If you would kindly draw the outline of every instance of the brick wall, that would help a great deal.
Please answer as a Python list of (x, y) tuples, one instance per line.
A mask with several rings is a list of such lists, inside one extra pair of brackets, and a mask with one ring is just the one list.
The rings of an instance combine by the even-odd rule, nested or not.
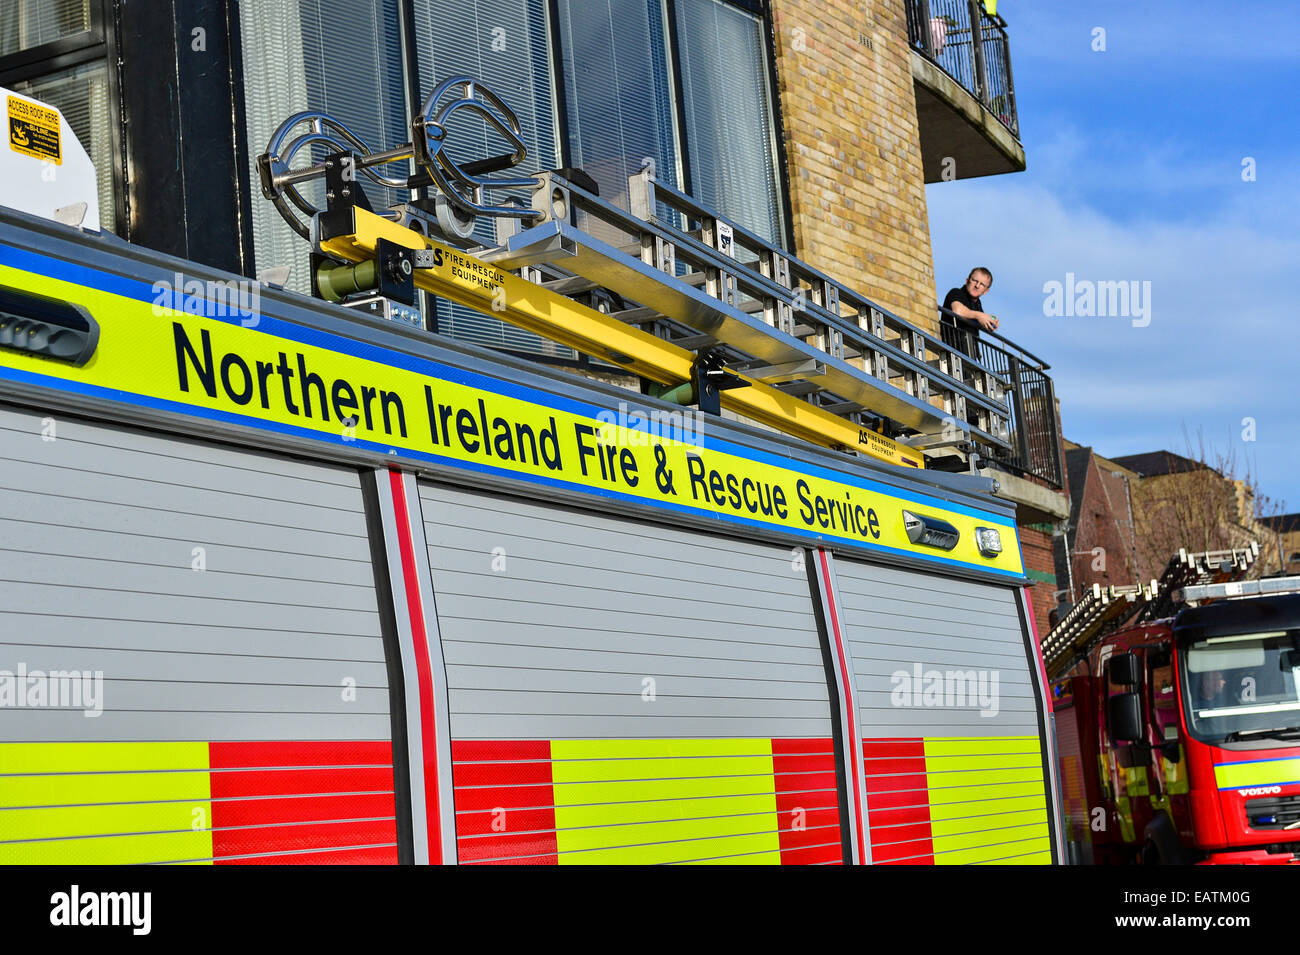
[[(1300, 574), (1300, 529), (1281, 533), (1281, 540), (1282, 554), (1281, 559), (1285, 561), (1284, 569), (1287, 574)], [(1292, 561), (1293, 556), (1298, 558)], [(1264, 546), (1263, 541), (1260, 548)]]
[(1095, 457), (1091, 457), (1080, 504), (1077, 524), (1070, 541), (1074, 553), (1072, 564), (1076, 596), (1080, 597), (1095, 582), (1104, 587), (1111, 585), (1131, 585), (1137, 581), (1132, 558), (1132, 542), (1126, 526), (1121, 527), (1121, 521), (1128, 523), (1127, 506), (1122, 479), (1101, 473)]
[(1052, 532), (1037, 525), (1019, 525), (1018, 532), (1026, 573), (1035, 581), (1030, 589), (1036, 625), (1040, 637), (1050, 631), (1049, 614), (1058, 604), (1054, 594), (1058, 587), (1055, 574)]
[(1125, 551), (1130, 574), (1136, 577), (1136, 568), (1134, 560), (1135, 544), (1130, 497), (1129, 478), (1126, 473), (1113, 470), (1103, 461), (1094, 456), (1093, 463), (1094, 473), (1098, 476), (1116, 526), (1116, 532)]
[(937, 331), (933, 266), (917, 116), (903, 3), (836, 0), (771, 0), (780, 102), (783, 118), (797, 256), (923, 329)]

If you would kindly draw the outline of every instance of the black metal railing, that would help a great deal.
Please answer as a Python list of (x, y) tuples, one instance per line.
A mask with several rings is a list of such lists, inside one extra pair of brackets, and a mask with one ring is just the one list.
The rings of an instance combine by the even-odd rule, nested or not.
[(979, 0), (905, 0), (910, 44), (917, 51), (935, 63), (974, 96), (1018, 138), (1019, 130), (1006, 24), (1000, 16), (990, 16)]
[(1001, 381), (1011, 398), (1010, 450), (992, 449), (988, 452), (990, 461), (1015, 473), (1039, 478), (1055, 489), (1062, 488), (1062, 458), (1053, 382), (1045, 373), (1051, 367), (1037, 357), (994, 331), (981, 331), (977, 334), (947, 322), (956, 320), (954, 313), (940, 306), (942, 339), (944, 343), (977, 360)]

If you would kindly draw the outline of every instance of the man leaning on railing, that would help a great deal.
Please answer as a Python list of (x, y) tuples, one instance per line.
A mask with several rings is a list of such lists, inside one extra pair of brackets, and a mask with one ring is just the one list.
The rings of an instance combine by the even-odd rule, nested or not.
[(992, 274), (987, 268), (979, 267), (972, 269), (962, 287), (950, 289), (945, 298), (941, 318), (941, 331), (943, 343), (972, 358), (978, 358), (978, 346), (979, 330), (995, 331), (999, 325), (998, 318), (983, 311), (981, 296), (991, 288)]

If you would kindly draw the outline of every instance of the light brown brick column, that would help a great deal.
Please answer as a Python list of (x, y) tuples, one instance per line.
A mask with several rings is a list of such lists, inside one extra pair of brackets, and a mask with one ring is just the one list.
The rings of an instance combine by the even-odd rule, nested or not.
[(936, 331), (935, 288), (918, 124), (902, 0), (772, 0), (779, 96), (784, 127), (797, 256), (923, 329)]

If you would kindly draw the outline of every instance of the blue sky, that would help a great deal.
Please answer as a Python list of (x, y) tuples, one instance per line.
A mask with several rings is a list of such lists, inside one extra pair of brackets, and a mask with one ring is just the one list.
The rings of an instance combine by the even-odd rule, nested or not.
[[(1001, 319), (1000, 331), (1052, 365), (1066, 437), (1108, 456), (1164, 449), (1184, 453), (1200, 431), (1217, 453), (1233, 456), (1239, 477), (1249, 468), (1269, 497), (1285, 500), (1287, 512), (1300, 511), (1300, 112), (1294, 100), (1300, 87), (1299, 7), (1291, 4), (1102, 1), (1078, 4), (1000, 0), (998, 12), (1007, 20), (1027, 172), (929, 185), (927, 195), (939, 295), (962, 281), (972, 264), (986, 264), (996, 277), (984, 307)], [(1150, 282), (1150, 323), (1141, 328), (1125, 317), (1049, 317), (1044, 314), (1044, 283), (1065, 281), (1068, 272), (1080, 280)], [(1105, 29), (1106, 51), (1092, 50), (1095, 27)], [(1242, 181), (1244, 158), (1254, 159), (1256, 181)], [(1243, 440), (1244, 419), (1254, 419), (1254, 441)]]

